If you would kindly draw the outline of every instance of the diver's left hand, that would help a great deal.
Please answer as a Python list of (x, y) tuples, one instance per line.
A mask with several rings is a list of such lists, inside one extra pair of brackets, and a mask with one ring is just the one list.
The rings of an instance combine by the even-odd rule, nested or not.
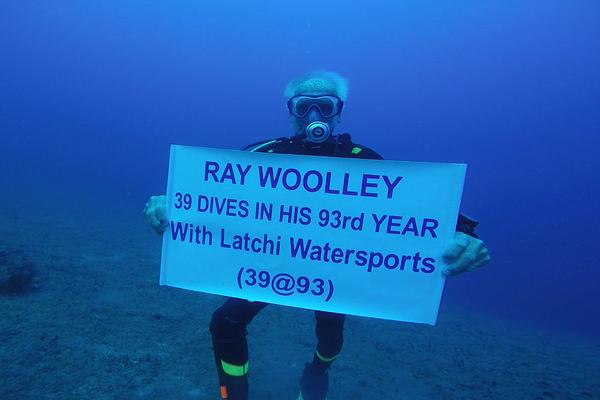
[(468, 235), (462, 232), (456, 232), (454, 239), (444, 254), (443, 258), (447, 266), (442, 273), (447, 276), (454, 275), (481, 267), (488, 263), (491, 259), (488, 250), (485, 245), (481, 240)]

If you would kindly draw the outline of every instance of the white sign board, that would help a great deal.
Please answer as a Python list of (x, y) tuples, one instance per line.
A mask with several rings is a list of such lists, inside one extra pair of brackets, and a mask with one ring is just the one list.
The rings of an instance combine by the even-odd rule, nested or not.
[(465, 164), (407, 162), (259, 153), (173, 145), (171, 149), (167, 195), (167, 211), (169, 226), (163, 238), (160, 284), (251, 300), (340, 313), (422, 323), (435, 324), (444, 284), (442, 254), (454, 236), (466, 168)]

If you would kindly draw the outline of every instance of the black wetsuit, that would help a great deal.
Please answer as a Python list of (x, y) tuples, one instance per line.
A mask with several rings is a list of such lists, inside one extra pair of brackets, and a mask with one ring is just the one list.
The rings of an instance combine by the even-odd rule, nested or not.
[[(226, 384), (227, 377), (223, 372), (220, 360), (236, 365), (245, 365), (248, 360), (248, 351), (246, 338), (247, 326), (252, 320), (268, 303), (256, 302), (235, 298), (230, 298), (213, 313), (210, 329), (212, 335), (215, 357), (221, 385)], [(260, 142), (247, 146), (243, 150), (270, 153), (313, 155), (366, 159), (383, 159), (378, 153), (366, 147), (353, 143), (349, 134), (341, 134), (322, 144), (316, 145), (305, 142), (301, 137), (282, 138)], [(340, 353), (343, 342), (343, 330), (345, 315), (321, 311), (315, 311), (316, 325), (317, 351), (323, 358), (332, 360)], [(457, 231), (461, 231), (475, 237), (474, 228), (478, 223), (460, 214), (457, 224)], [(325, 362), (315, 356), (313, 362), (318, 364), (324, 369), (328, 367), (331, 362)]]

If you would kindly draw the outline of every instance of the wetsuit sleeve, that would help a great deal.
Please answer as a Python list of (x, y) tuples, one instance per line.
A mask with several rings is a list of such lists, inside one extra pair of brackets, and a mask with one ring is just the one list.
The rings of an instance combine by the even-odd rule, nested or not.
[(475, 232), (475, 228), (478, 226), (479, 222), (463, 214), (459, 214), (457, 222), (456, 231), (458, 232), (462, 232), (466, 234), (475, 238), (479, 238)]

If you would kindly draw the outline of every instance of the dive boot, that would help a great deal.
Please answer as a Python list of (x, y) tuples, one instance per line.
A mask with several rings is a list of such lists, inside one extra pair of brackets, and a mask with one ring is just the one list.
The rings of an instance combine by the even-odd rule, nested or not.
[(329, 379), (327, 370), (318, 370), (313, 367), (313, 364), (307, 363), (306, 362), (300, 382), (301, 390), (296, 400), (326, 400)]
[(222, 400), (248, 400), (248, 393), (249, 389), (248, 380), (248, 375), (236, 377), (230, 376), (225, 376), (222, 380), (220, 384), (220, 395)]

